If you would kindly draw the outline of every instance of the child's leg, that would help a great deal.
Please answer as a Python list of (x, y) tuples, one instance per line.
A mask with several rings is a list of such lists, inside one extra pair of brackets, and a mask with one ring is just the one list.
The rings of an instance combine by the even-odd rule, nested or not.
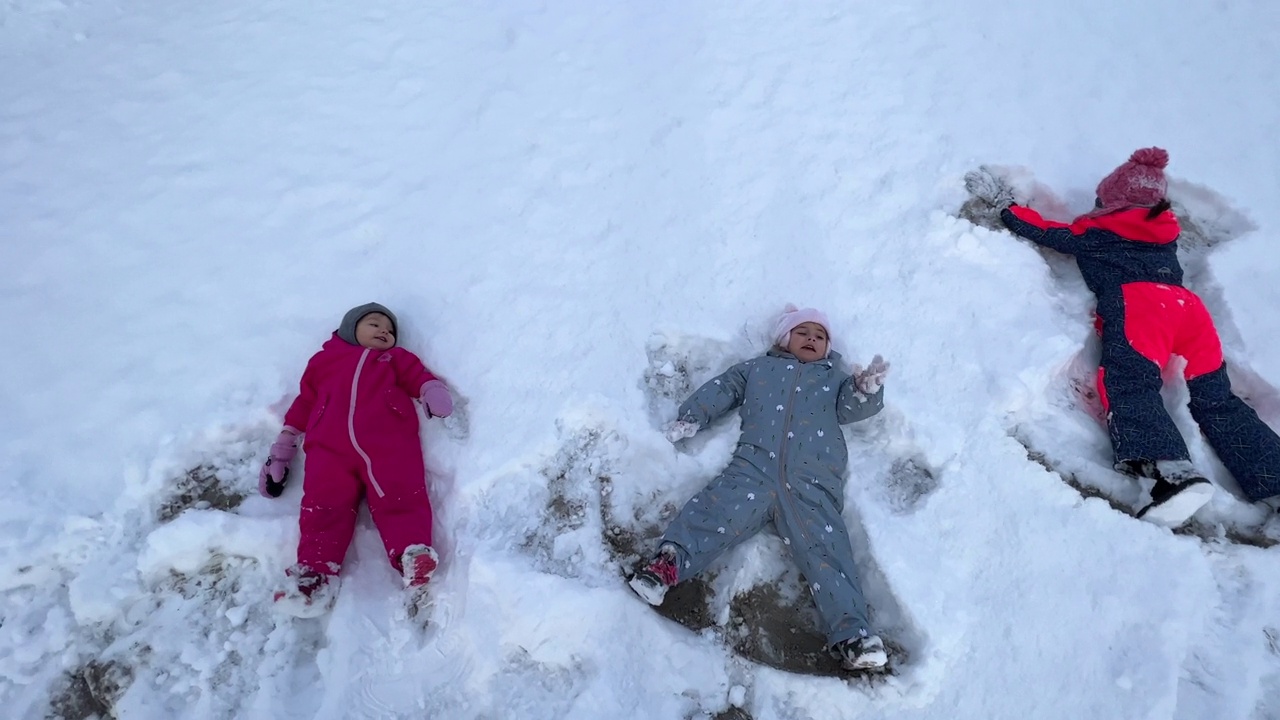
[(1210, 315), (1200, 299), (1189, 291), (1185, 291), (1180, 305), (1184, 315), (1174, 349), (1187, 363), (1184, 372), (1188, 384), (1191, 413), (1211, 446), (1251, 502), (1280, 494), (1280, 437), (1257, 416), (1256, 412), (1232, 392), (1223, 357), (1220, 340)]
[(676, 544), (679, 563), (679, 579), (683, 580), (697, 575), (724, 552), (759, 532), (770, 519), (775, 501), (775, 482), (767, 479), (747, 463), (735, 457), (726, 470), (686, 503), (677, 517), (668, 527), (661, 541)]
[(1163, 405), (1161, 372), (1172, 351), (1175, 324), (1171, 322), (1167, 308), (1171, 303), (1176, 305), (1177, 298), (1167, 297), (1169, 289), (1181, 289), (1152, 283), (1132, 283), (1124, 286), (1123, 303), (1113, 303), (1110, 307), (1099, 306), (1099, 317), (1104, 318), (1102, 329), (1102, 359), (1099, 374), (1099, 392), (1107, 413), (1109, 432), (1117, 461), (1140, 460), (1184, 460), (1190, 457), (1185, 442)]
[(362, 487), (353, 459), (319, 448), (308, 450), (306, 455), (304, 489), (299, 520), (300, 536), (297, 556), (298, 563), (320, 573), (336, 575), (339, 571), (353, 536)]
[(809, 586), (827, 634), (828, 645), (871, 633), (867, 614), (866, 603), (857, 573), (847, 529), (833, 502), (816, 487), (809, 487), (805, 493), (815, 496), (801, 503), (796, 494), (781, 500), (775, 522), (779, 534), (783, 537)]
[(422, 452), (415, 439), (413, 446), (380, 453), (375, 460), (378, 481), (386, 496), (380, 497), (370, 486), (367, 496), (371, 514), (381, 536), (390, 562), (397, 572), (402, 572), (401, 560), (406, 548), (415, 545), (431, 546), (433, 534), (433, 514), (426, 488), (426, 475)]
[(1250, 501), (1257, 501), (1280, 494), (1280, 437), (1257, 416), (1256, 412), (1232, 392), (1224, 363), (1215, 371), (1188, 380), (1191, 413), (1209, 443)]

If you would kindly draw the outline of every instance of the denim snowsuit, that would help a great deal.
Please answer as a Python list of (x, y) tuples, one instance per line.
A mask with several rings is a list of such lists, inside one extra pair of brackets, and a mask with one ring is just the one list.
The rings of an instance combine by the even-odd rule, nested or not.
[(883, 388), (871, 396), (858, 392), (851, 377), (837, 369), (839, 354), (832, 352), (827, 359), (802, 364), (790, 353), (774, 348), (768, 354), (736, 365), (705, 384), (680, 406), (678, 418), (705, 427), (740, 405), (742, 428), (736, 451), (727, 468), (685, 505), (662, 539), (678, 546), (680, 578), (689, 578), (701, 572), (719, 555), (760, 531), (770, 520), (790, 550), (812, 591), (830, 645), (869, 632), (865, 603), (853, 559), (849, 537), (842, 516), (848, 450), (840, 426), (867, 418), (883, 409)]

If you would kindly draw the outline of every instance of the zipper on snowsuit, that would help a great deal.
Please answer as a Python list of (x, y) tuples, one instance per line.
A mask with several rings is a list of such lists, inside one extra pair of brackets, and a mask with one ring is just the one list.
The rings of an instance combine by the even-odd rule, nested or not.
[(349, 438), (355, 450), (365, 462), (369, 480), (378, 496), (385, 497), (384, 493), (375, 478), (371, 458), (360, 446), (356, 438), (354, 426), (354, 418), (356, 409), (358, 382), (364, 364), (371, 350), (370, 348), (365, 348), (354, 372), (351, 390), (351, 397), (347, 423), (349, 434)]
[(797, 359), (795, 380), (791, 385), (788, 402), (786, 407), (784, 423), (782, 430), (782, 445), (779, 455), (779, 494), (786, 499), (796, 521), (797, 529), (805, 542), (810, 545), (812, 544), (803, 522), (800, 517), (790, 490), (786, 467), (786, 460), (788, 452), (791, 417), (795, 396), (802, 371)]

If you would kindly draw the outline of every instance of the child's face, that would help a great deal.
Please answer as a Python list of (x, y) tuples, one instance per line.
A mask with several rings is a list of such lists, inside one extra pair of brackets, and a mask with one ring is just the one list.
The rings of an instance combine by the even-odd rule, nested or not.
[(359, 345), (368, 348), (380, 350), (386, 350), (395, 346), (396, 338), (392, 322), (387, 316), (381, 313), (374, 312), (366, 315), (357, 323), (355, 330), (355, 336)]
[(787, 350), (802, 362), (811, 362), (826, 357), (828, 349), (828, 338), (826, 329), (814, 322), (805, 322), (791, 330)]

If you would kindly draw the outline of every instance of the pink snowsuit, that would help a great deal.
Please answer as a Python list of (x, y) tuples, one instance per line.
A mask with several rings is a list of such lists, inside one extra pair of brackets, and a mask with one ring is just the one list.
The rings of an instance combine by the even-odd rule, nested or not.
[(382, 537), (391, 565), (400, 573), (402, 553), (413, 544), (432, 544), (432, 511), (426, 489), (426, 476), (417, 413), (413, 402), (426, 382), (437, 379), (414, 354), (397, 346), (385, 351), (353, 345), (334, 334), (309, 361), (300, 384), (300, 393), (285, 415), (284, 423), (305, 433), (305, 479), (299, 524), (301, 532), (297, 555), (297, 562), (325, 575), (338, 573), (352, 538), (361, 497), (367, 494), (371, 515)]

